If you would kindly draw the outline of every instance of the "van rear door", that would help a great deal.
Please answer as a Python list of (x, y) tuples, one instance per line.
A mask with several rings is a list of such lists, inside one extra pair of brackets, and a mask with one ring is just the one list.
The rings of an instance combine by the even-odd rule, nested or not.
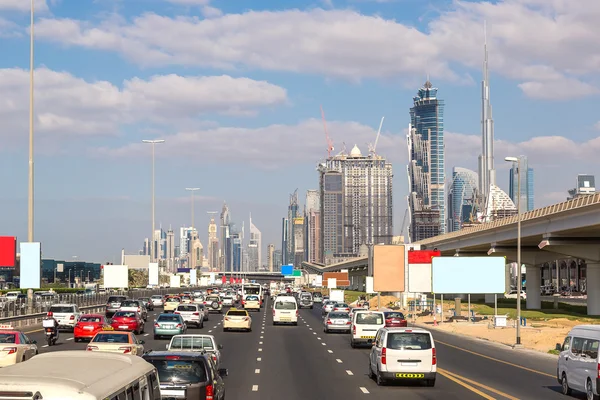
[(353, 318), (352, 334), (354, 339), (361, 341), (374, 341), (377, 331), (381, 328), (385, 326), (385, 321), (383, 312), (375, 311), (360, 311), (354, 313)]
[(385, 345), (387, 360), (387, 367), (389, 371), (407, 371), (417, 373), (435, 372), (434, 364), (435, 354), (433, 340), (429, 332), (407, 330), (405, 331), (392, 331), (388, 332)]

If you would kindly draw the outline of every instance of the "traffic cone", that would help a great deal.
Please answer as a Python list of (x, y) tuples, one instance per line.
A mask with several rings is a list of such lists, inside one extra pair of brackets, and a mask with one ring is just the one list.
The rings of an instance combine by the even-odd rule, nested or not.
[(433, 324), (434, 326), (438, 326), (436, 315), (435, 313), (434, 316), (434, 324)]

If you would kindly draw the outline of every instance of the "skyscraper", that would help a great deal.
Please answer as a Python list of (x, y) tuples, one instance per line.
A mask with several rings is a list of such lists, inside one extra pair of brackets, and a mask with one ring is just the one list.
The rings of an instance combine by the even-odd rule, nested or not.
[(217, 236), (217, 226), (215, 222), (214, 218), (211, 218), (208, 229), (208, 259), (209, 267), (211, 271), (219, 268), (219, 257), (218, 259), (219, 251), (219, 244)]
[(269, 272), (273, 272), (274, 270), (274, 258), (273, 260), (274, 254), (274, 244), (268, 244), (267, 249), (267, 267)]
[(299, 208), (298, 193), (297, 188), (290, 196), (289, 206), (288, 206), (287, 229), (287, 255), (286, 260), (288, 264), (294, 263), (295, 257), (295, 241), (293, 232), (294, 228), (294, 220), (298, 215)]
[(282, 251), (278, 249), (273, 252), (273, 270), (278, 272), (281, 271), (282, 261)]
[(282, 234), (281, 243), (282, 247), (281, 248), (282, 256), (281, 260), (283, 266), (288, 264), (288, 255), (287, 251), (288, 245), (288, 232), (289, 234), (288, 225), (288, 219), (284, 217), (283, 219), (282, 217)]
[(304, 242), (304, 260), (310, 262), (321, 262), (320, 251), (320, 198), (318, 190), (308, 190), (306, 196), (304, 218), (305, 223)]
[(229, 239), (230, 233), (231, 218), (230, 215), (229, 208), (224, 201), (220, 217), (221, 231), (221, 238), (220, 242), (221, 248), (221, 254), (220, 267), (222, 271), (232, 271), (231, 254), (231, 243)]
[(496, 185), (496, 179), (494, 165), (494, 125), (492, 113), (492, 108), (490, 100), (489, 72), (488, 61), (487, 38), (484, 32), (484, 56), (483, 69), (482, 92), (482, 115), (481, 119), (482, 129), (482, 152), (479, 158), (479, 172), (478, 170), (480, 197), (480, 211), (486, 207), (491, 188), (491, 185)]
[(261, 231), (253, 224), (252, 219), (250, 213), (249, 220), (249, 232), (250, 236), (249, 241), (249, 250), (251, 245), (253, 249), (255, 248), (256, 255), (253, 254), (252, 258), (249, 259), (250, 265), (249, 263), (250, 270), (255, 271), (262, 267), (262, 256), (261, 247), (262, 249)]
[(596, 193), (595, 182), (595, 176), (588, 174), (578, 174), (576, 182), (576, 186), (574, 189), (568, 190), (569, 196), (566, 200), (570, 200), (583, 195), (587, 195)]
[(374, 153), (364, 156), (356, 145), (349, 154), (341, 153), (328, 159), (318, 167), (320, 178), (320, 195), (321, 253), (324, 258), (324, 263), (329, 264), (337, 257), (358, 257), (361, 245), (378, 244), (391, 244), (393, 233), (392, 165), (384, 158)]
[(408, 198), (410, 217), (409, 236), (412, 242), (443, 234), (446, 230), (445, 205), (446, 198), (445, 191), (445, 158), (443, 113), (444, 109), (444, 101), (437, 98), (437, 90), (428, 79), (413, 99), (414, 104), (410, 111), (411, 122), (409, 128), (407, 139), (409, 157), (408, 172), (409, 194)]
[(478, 176), (475, 172), (465, 168), (457, 167), (453, 167), (452, 181), (450, 187), (449, 201), (448, 208), (449, 212), (448, 219), (449, 223), (448, 225), (449, 231), (456, 231), (461, 229), (463, 223), (467, 222), (476, 217), (474, 206), (476, 205), (478, 189)]
[(293, 252), (294, 256), (293, 260), (293, 264), (296, 268), (300, 268), (302, 263), (304, 259), (304, 217), (296, 217), (293, 221), (293, 227), (294, 247)]
[[(520, 191), (521, 190), (520, 204), (521, 204), (520, 208), (523, 213), (534, 209), (534, 187), (533, 176), (534, 174), (533, 169), (528, 167), (528, 160), (526, 156), (519, 156), (521, 171), (520, 177), (521, 183)], [(513, 163), (513, 167), (509, 171), (509, 196), (516, 205), (518, 202), (517, 191), (518, 193), (518, 167), (516, 163)]]
[(166, 245), (166, 253), (167, 271), (172, 272), (176, 271), (174, 263), (175, 255), (175, 243), (174, 232), (171, 226), (167, 232)]

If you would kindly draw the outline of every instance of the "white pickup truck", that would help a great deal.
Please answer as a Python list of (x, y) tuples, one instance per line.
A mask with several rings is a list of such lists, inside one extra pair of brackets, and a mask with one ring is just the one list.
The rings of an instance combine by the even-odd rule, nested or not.
[(220, 350), (224, 348), (221, 344), (217, 344), (214, 335), (188, 334), (182, 334), (173, 336), (170, 343), (165, 346), (168, 351), (206, 351), (217, 365), (217, 368), (220, 364), (221, 358)]

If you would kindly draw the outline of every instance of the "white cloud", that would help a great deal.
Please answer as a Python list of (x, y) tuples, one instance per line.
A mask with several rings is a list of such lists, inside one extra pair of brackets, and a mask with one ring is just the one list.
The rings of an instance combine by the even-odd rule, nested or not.
[[(136, 78), (124, 82), (121, 89), (107, 81), (87, 82), (66, 72), (58, 72), (43, 68), (35, 70), (35, 96), (36, 130), (48, 136), (57, 137), (64, 135), (116, 135), (125, 124), (143, 121), (163, 122), (172, 125), (179, 120), (184, 121), (203, 115), (226, 114), (246, 115), (253, 114), (258, 108), (285, 103), (287, 98), (285, 89), (268, 83), (244, 78), (234, 78), (227, 76), (195, 77), (184, 77), (175, 75), (155, 76), (146, 81)], [(15, 140), (27, 129), (28, 113), (29, 71), (18, 69), (0, 69), (0, 117), (3, 122), (2, 130), (8, 133), (5, 138)]]
[[(31, 2), (28, 0), (0, 0), (0, 10), (9, 10), (20, 11), (25, 12), (25, 11), (29, 12), (31, 8)], [(34, 0), (34, 11), (48, 11), (48, 6), (46, 0)]]
[(11, 37), (22, 36), (22, 32), (17, 24), (4, 18), (0, 17), (0, 37)]
[(202, 13), (204, 17), (208, 18), (212, 18), (219, 17), (223, 15), (223, 12), (219, 9), (214, 7), (208, 6), (204, 6), (202, 9)]
[(202, 20), (194, 17), (167, 17), (148, 13), (138, 17), (130, 23), (106, 23), (96, 26), (73, 20), (41, 20), (38, 32), (41, 37), (67, 44), (120, 52), (132, 61), (145, 65), (193, 65), (222, 68), (245, 66), (262, 69), (321, 74), (355, 80), (366, 77), (399, 77), (403, 79), (421, 78), (425, 69), (436, 79), (461, 81), (463, 73), (453, 70), (452, 65), (463, 65), (479, 69), (482, 61), (483, 21), (487, 20), (491, 70), (522, 83), (521, 87), (528, 96), (564, 99), (561, 89), (568, 85), (574, 95), (589, 95), (597, 92), (591, 77), (600, 72), (600, 48), (596, 33), (596, 22), (600, 16), (600, 2), (596, 0), (579, 0), (576, 8), (567, 0), (505, 0), (492, 3), (456, 0), (451, 7), (430, 22), (427, 32), (422, 32), (413, 27), (375, 16), (362, 15), (352, 10), (297, 10), (249, 12)]

